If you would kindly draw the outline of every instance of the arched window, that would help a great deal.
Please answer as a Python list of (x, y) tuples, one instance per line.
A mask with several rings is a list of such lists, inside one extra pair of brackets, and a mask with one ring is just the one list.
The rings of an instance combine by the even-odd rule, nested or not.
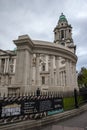
[(61, 30), (61, 39), (65, 38), (64, 37), (64, 30)]
[(61, 43), (61, 45), (65, 46), (65, 43)]
[(71, 33), (71, 30), (69, 28), (69, 33)]

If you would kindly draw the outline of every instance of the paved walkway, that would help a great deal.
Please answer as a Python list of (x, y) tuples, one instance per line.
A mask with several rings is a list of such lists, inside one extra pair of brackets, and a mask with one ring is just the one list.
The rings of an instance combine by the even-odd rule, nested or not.
[(52, 130), (84, 130), (84, 128), (73, 127), (69, 127), (59, 126), (56, 125), (52, 127)]

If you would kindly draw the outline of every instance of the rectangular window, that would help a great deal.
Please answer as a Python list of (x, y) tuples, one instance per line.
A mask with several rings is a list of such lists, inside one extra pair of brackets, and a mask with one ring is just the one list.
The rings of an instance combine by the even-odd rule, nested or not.
[(13, 78), (9, 77), (8, 82), (9, 85), (11, 85), (11, 79)]
[(9, 60), (10, 64), (14, 64), (14, 59), (12, 58)]
[(12, 57), (9, 61), (9, 72), (12, 73), (14, 72), (14, 59)]
[(42, 76), (42, 84), (45, 84), (45, 78), (46, 77)]
[(9, 69), (10, 73), (13, 73), (13, 67), (15, 66), (11, 65), (10, 65)]
[(45, 65), (42, 66), (42, 71), (45, 71)]

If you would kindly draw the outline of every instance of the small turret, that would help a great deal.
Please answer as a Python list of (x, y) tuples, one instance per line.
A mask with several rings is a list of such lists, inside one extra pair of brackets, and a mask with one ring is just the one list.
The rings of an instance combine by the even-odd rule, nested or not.
[(67, 46), (71, 44), (72, 43), (73, 45), (72, 33), (72, 29), (71, 25), (69, 25), (67, 20), (64, 14), (62, 12), (59, 18), (58, 23), (54, 30), (54, 43), (59, 44), (65, 46)]
[(64, 14), (62, 12), (59, 18), (59, 22), (67, 22), (67, 20)]

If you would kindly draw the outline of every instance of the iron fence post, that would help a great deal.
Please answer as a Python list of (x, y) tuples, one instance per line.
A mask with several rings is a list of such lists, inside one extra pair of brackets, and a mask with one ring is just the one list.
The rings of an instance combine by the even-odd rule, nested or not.
[(74, 94), (75, 104), (75, 108), (76, 108), (80, 107), (78, 105), (78, 93), (76, 89), (74, 89)]

